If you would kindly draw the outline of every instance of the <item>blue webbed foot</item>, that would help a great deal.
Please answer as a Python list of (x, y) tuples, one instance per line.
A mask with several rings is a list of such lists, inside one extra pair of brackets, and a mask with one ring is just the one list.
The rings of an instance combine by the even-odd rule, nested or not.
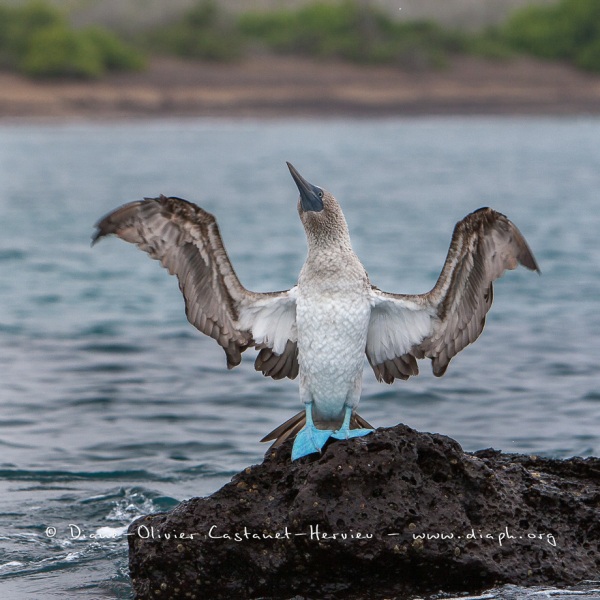
[(292, 450), (292, 461), (307, 455), (320, 451), (333, 432), (330, 430), (323, 430), (317, 429), (312, 423), (309, 427), (308, 423), (296, 436)]
[(327, 441), (330, 437), (341, 440), (364, 436), (372, 432), (374, 430), (365, 428), (355, 429), (350, 429), (350, 422), (352, 414), (352, 409), (347, 406), (344, 420), (342, 426), (337, 430), (324, 430), (316, 428), (312, 419), (312, 405), (307, 403), (306, 410), (306, 425), (296, 436), (292, 450), (292, 461), (312, 453), (320, 452)]
[(340, 429), (332, 433), (331, 436), (336, 439), (341, 440), (352, 438), (365, 436), (373, 432), (373, 429), (360, 429), (346, 430)]

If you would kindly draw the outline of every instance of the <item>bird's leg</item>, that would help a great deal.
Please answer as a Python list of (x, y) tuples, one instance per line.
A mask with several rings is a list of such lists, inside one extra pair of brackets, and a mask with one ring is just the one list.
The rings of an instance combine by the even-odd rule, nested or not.
[(350, 429), (350, 422), (352, 413), (352, 409), (346, 405), (345, 409), (345, 413), (344, 418), (342, 425), (337, 431), (340, 432), (345, 431), (349, 431)]
[(306, 423), (303, 429), (296, 436), (292, 450), (292, 461), (312, 453), (319, 452), (332, 434), (333, 430), (323, 430), (316, 428), (313, 421), (312, 414), (312, 402), (306, 404)]
[(350, 429), (350, 423), (352, 415), (352, 407), (346, 405), (344, 420), (341, 427), (336, 431), (332, 433), (331, 437), (338, 439), (345, 439), (363, 436), (373, 432), (375, 430), (362, 428), (354, 429)]

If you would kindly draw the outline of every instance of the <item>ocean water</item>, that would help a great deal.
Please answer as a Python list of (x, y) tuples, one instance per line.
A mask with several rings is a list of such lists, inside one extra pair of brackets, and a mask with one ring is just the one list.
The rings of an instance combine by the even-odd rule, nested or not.
[[(130, 598), (125, 527), (139, 515), (170, 508), (188, 497), (213, 493), (241, 469), (260, 461), (267, 448), (257, 440), (300, 408), (296, 382), (267, 380), (253, 370), (251, 356), (236, 370), (227, 371), (222, 350), (187, 324), (176, 280), (137, 249), (114, 238), (89, 248), (95, 220), (124, 202), (163, 193), (193, 200), (217, 216), (227, 249), (243, 284), (259, 292), (293, 286), (306, 254), (304, 234), (295, 210), (297, 191), (284, 163), (289, 159), (308, 180), (331, 190), (343, 205), (355, 248), (376, 285), (391, 292), (419, 293), (432, 288), (443, 263), (455, 221), (484, 204), (507, 214), (524, 233), (542, 269), (542, 277), (522, 269), (509, 273), (496, 284), (495, 303), (481, 338), (455, 358), (444, 378), (435, 379), (424, 361), (421, 376), (389, 386), (377, 383), (367, 366), (360, 413), (377, 427), (405, 423), (417, 429), (450, 435), (468, 451), (487, 448), (557, 457), (600, 455), (600, 120), (595, 118), (493, 119), (426, 118), (415, 120), (212, 121), (208, 120), (59, 124), (3, 123), (0, 132), (0, 598)], [(489, 592), (485, 598), (535, 598), (566, 594), (600, 599), (600, 583), (565, 591), (507, 587)]]

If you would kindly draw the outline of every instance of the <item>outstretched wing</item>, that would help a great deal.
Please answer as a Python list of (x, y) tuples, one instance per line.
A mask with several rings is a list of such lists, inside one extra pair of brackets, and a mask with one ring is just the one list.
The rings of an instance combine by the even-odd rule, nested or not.
[[(136, 245), (162, 264), (172, 274), (177, 276), (184, 298), (187, 318), (197, 329), (215, 339), (226, 352), (228, 369), (241, 363), (241, 353), (249, 346), (258, 345), (261, 350), (255, 367), (267, 375), (279, 378), (297, 374), (297, 360), (295, 316), (295, 289), (267, 294), (254, 293), (244, 288), (237, 277), (224, 247), (215, 217), (196, 205), (178, 198), (161, 196), (157, 198), (128, 203), (99, 220), (92, 244), (108, 234), (115, 234), (122, 239)], [(263, 352), (276, 356), (284, 363), (264, 369), (262, 363)]]
[(430, 292), (420, 295), (403, 295), (391, 294), (372, 288), (373, 306), (367, 341), (367, 356), (378, 380), (392, 383), (396, 377), (405, 379), (418, 373), (416, 359), (427, 357), (432, 359), (433, 372), (437, 376), (443, 375), (452, 357), (478, 338), (484, 327), (486, 315), (493, 302), (493, 282), (507, 270), (515, 269), (520, 264), (539, 273), (539, 268), (527, 243), (515, 225), (503, 215), (489, 208), (482, 208), (470, 214), (456, 225), (446, 260), (438, 281)]

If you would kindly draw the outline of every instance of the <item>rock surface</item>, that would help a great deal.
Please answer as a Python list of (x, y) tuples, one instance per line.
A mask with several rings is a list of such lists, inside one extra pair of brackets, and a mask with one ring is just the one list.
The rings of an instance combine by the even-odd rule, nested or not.
[(457, 442), (442, 435), (420, 433), (400, 424), (362, 438), (328, 444), (323, 453), (290, 463), (290, 443), (268, 453), (263, 463), (246, 469), (211, 497), (187, 500), (170, 512), (143, 517), (129, 526), (130, 571), (137, 599), (271, 598), (358, 599), (401, 597), (438, 591), (476, 592), (496, 584), (541, 585), (571, 585), (600, 574), (600, 458), (556, 460), (484, 450), (465, 454)]

